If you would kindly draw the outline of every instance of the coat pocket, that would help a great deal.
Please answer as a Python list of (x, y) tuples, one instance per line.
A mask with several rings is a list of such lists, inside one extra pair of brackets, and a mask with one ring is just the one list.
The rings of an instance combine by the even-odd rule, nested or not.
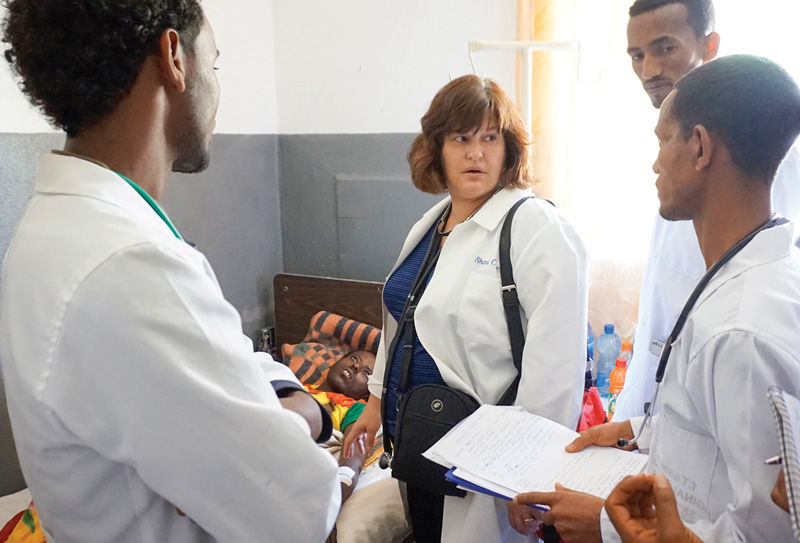
[(457, 332), (466, 342), (490, 345), (504, 351), (510, 351), (510, 340), (501, 295), (501, 287), (499, 273), (492, 268), (491, 273), (481, 272), (471, 272), (468, 277), (460, 300), (457, 323)]

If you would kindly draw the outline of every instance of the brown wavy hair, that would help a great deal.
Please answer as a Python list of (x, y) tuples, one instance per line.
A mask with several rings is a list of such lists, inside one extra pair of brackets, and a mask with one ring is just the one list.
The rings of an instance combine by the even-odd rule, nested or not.
[(421, 121), (422, 132), (413, 141), (408, 154), (413, 184), (424, 193), (439, 194), (447, 191), (442, 154), (444, 139), (448, 134), (461, 133), (480, 128), (487, 116), (497, 123), (498, 130), (502, 133), (505, 145), (505, 157), (503, 169), (500, 175), (501, 187), (529, 188), (531, 184), (529, 157), (530, 141), (523, 116), (517, 107), (493, 80), (472, 75), (465, 75), (453, 80), (438, 91)]

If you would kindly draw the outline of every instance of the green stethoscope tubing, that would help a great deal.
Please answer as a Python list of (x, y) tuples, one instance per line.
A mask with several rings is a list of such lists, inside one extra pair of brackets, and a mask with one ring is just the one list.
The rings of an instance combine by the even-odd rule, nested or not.
[(147, 192), (134, 182), (125, 176), (115, 171), (115, 173), (130, 185), (147, 203), (153, 210), (165, 223), (178, 240), (184, 241), (182, 237), (170, 220), (157, 203)]

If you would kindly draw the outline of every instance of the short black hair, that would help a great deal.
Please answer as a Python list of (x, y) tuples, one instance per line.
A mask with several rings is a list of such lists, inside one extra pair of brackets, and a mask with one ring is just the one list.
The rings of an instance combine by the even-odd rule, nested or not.
[(666, 5), (679, 3), (686, 6), (688, 13), (688, 21), (697, 37), (704, 37), (714, 30), (714, 8), (711, 0), (636, 0), (633, 5), (629, 8), (629, 16), (631, 17), (655, 10)]
[(764, 58), (748, 55), (733, 55), (714, 60), (695, 69), (678, 81), (669, 114), (679, 123), (682, 137), (688, 139), (696, 126), (701, 125), (721, 139), (736, 166), (748, 176), (768, 182), (772, 181), (781, 162), (800, 132), (800, 88), (788, 73), (776, 63)]
[(147, 56), (158, 50), (160, 37), (165, 29), (172, 28), (179, 32), (184, 44), (191, 50), (203, 21), (203, 12), (198, 0), (1, 0), (8, 12), (2, 24), (2, 41), (8, 45), (4, 56), (21, 79), (20, 88), (33, 104), (41, 109), (55, 127), (62, 129), (72, 138), (84, 128), (91, 126), (113, 110), (130, 91)]

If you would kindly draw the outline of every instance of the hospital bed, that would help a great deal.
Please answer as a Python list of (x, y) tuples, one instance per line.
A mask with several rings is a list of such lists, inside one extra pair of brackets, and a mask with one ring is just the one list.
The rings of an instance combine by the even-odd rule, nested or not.
[[(380, 328), (382, 319), (381, 308), (382, 283), (292, 274), (277, 274), (273, 282), (274, 291), (275, 325), (274, 332), (267, 334), (270, 339), (263, 348), (276, 354), (289, 352), (281, 345), (288, 344), (301, 344), (310, 333), (310, 322), (322, 312), (340, 315), (359, 322)], [(337, 520), (337, 543), (397, 543), (414, 541), (405, 514), (397, 481), (391, 478), (388, 470), (381, 470), (374, 463), (360, 477), (356, 490), (344, 504)], [(362, 481), (371, 481), (362, 488)]]

